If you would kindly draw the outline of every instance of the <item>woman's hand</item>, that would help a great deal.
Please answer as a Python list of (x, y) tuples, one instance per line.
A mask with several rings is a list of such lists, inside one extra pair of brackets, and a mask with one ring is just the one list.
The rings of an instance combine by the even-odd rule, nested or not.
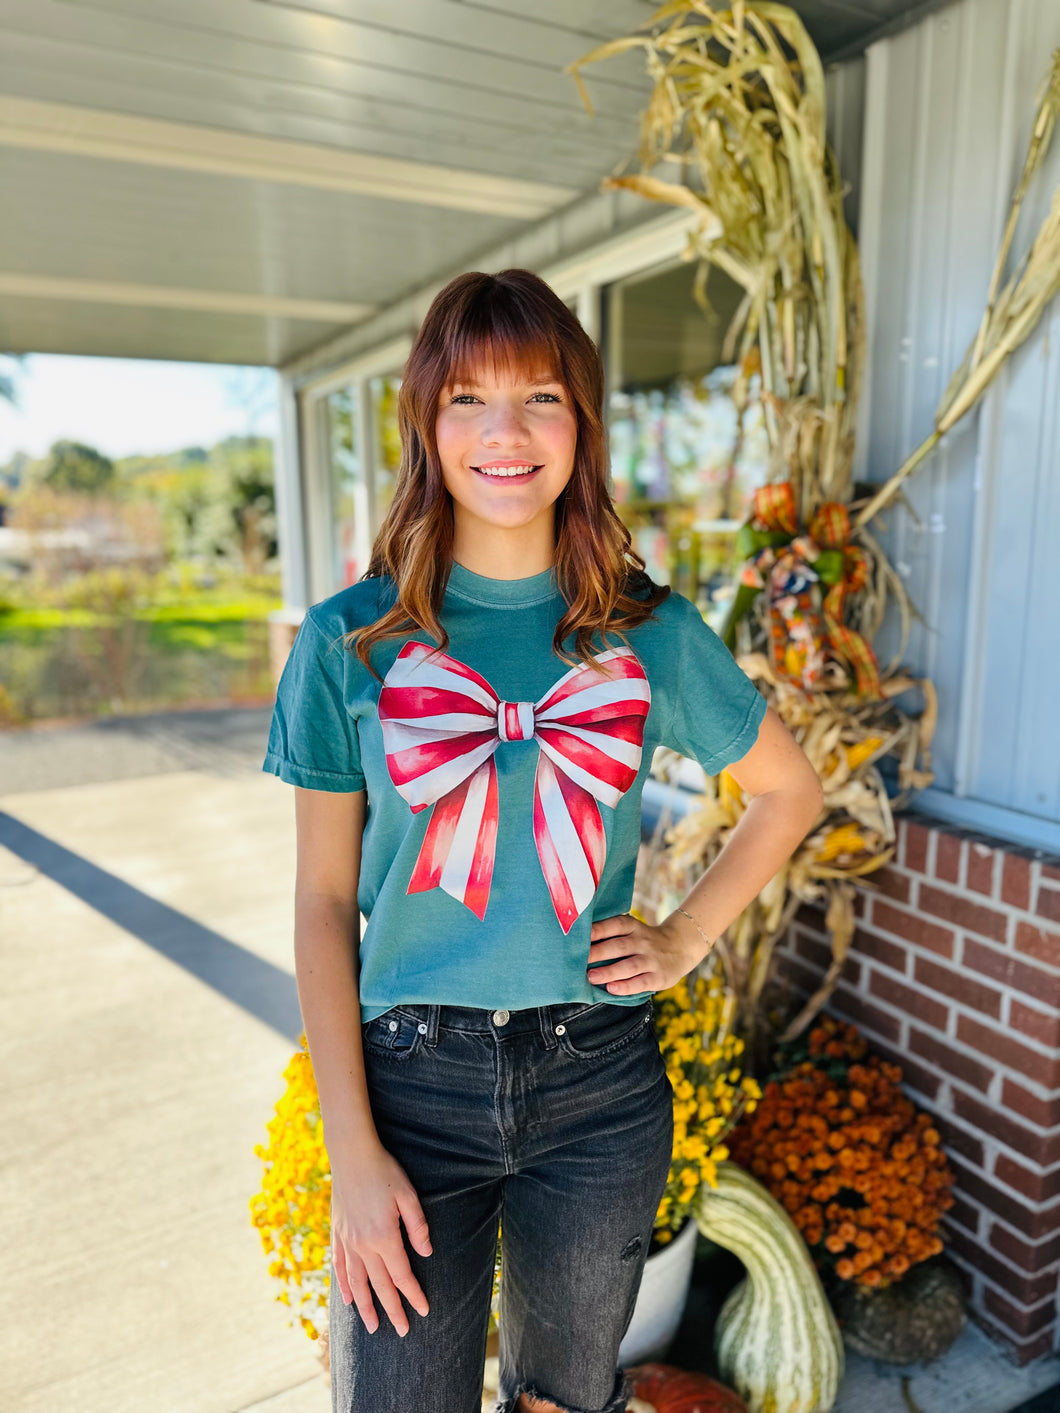
[(399, 1219), (403, 1219), (410, 1242), (424, 1256), (432, 1253), (427, 1224), (419, 1199), (403, 1168), (383, 1146), (374, 1144), (353, 1168), (332, 1169), (331, 1223), (332, 1259), (343, 1300), (348, 1305), (353, 1300), (368, 1330), (375, 1331), (379, 1322), (371, 1297), (369, 1282), (399, 1335), (408, 1334), (409, 1324), (398, 1291), (402, 1292), (421, 1316), (428, 1315), (428, 1301), (413, 1272), (402, 1239)]
[(592, 923), (587, 975), (590, 983), (615, 995), (628, 995), (667, 989), (689, 973), (709, 951), (695, 926), (676, 913), (653, 927), (627, 913), (597, 920)]

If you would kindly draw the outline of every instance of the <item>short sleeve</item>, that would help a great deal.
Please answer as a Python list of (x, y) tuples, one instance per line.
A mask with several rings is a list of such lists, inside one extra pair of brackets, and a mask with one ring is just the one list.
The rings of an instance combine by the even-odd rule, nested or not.
[(662, 743), (699, 762), (707, 775), (714, 776), (743, 757), (755, 742), (769, 703), (735, 660), (722, 638), (707, 624), (694, 604), (685, 599), (677, 652), (674, 709), (668, 734)]
[(262, 769), (291, 784), (311, 789), (335, 792), (353, 792), (365, 789), (355, 718), (347, 710), (344, 697), (345, 658), (351, 655), (339, 636), (332, 640), (307, 612), (296, 635), (280, 679)]

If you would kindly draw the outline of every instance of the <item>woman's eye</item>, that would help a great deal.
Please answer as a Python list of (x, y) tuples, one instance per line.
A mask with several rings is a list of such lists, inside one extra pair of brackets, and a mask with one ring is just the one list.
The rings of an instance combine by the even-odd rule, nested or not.
[[(554, 402), (560, 402), (558, 395), (548, 392), (534, 393), (531, 399), (541, 397), (550, 399)], [(468, 394), (461, 394), (452, 397), (451, 402), (455, 404), (459, 403), (463, 403), (465, 399), (475, 400), (474, 395)]]

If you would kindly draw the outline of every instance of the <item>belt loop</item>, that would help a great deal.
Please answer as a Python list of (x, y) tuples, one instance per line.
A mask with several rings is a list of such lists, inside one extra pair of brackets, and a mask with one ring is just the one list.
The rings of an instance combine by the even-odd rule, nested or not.
[(428, 1004), (427, 1031), (424, 1044), (434, 1047), (437, 1043), (441, 1006), (438, 1002)]
[(546, 1004), (537, 1007), (541, 1033), (545, 1048), (549, 1050), (556, 1048), (558, 1042), (553, 1025), (554, 1019), (553, 1006)]

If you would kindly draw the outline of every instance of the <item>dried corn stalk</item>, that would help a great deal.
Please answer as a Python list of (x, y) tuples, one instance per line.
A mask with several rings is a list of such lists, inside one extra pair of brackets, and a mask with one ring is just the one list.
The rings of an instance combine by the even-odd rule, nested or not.
[[(642, 121), (640, 164), (677, 163), (682, 180), (668, 183), (652, 173), (609, 178), (602, 183), (692, 210), (698, 218), (685, 256), (701, 261), (694, 294), (705, 309), (709, 270), (718, 268), (741, 286), (745, 295), (728, 330), (722, 357), (761, 369), (773, 459), (770, 479), (792, 482), (801, 527), (826, 499), (861, 506), (851, 499), (855, 417), (864, 355), (863, 302), (857, 247), (843, 217), (841, 175), (826, 140), (822, 64), (798, 16), (785, 5), (747, 1), (722, 10), (701, 0), (669, 0), (636, 33), (600, 46), (569, 67), (591, 112), (579, 68), (636, 46), (644, 47), (654, 89)], [(726, 931), (703, 966), (722, 966), (738, 1005), (738, 1028), (760, 1060), (777, 1029), (785, 1040), (799, 1033), (827, 1001), (842, 969), (854, 930), (853, 896), (894, 856), (894, 812), (931, 781), (930, 750), (938, 710), (932, 682), (907, 675), (899, 665), (917, 609), (866, 523), (883, 504), (901, 495), (900, 482), (976, 399), (1013, 348), (1033, 327), (1060, 280), (1060, 197), (1020, 273), (998, 293), (1020, 202), (1052, 134), (1060, 89), (1060, 63), (1054, 59), (979, 332), (944, 399), (933, 436), (851, 522), (852, 536), (869, 559), (868, 583), (844, 602), (845, 622), (871, 644), (893, 595), (902, 619), (901, 644), (880, 675), (880, 697), (871, 701), (852, 693), (846, 666), (832, 658), (813, 692), (778, 675), (765, 652), (749, 651), (738, 658), (815, 764), (826, 792), (821, 819), (793, 856)], [(675, 826), (661, 820), (641, 871), (649, 894), (637, 906), (668, 912), (716, 856), (744, 811), (742, 792), (725, 772), (707, 784), (697, 807)], [(832, 960), (816, 993), (785, 1026), (767, 1002), (775, 948), (802, 902), (823, 905), (832, 943)], [(876, 762), (885, 755), (898, 757), (899, 796), (890, 801)], [(746, 648), (767, 643), (768, 624), (760, 605), (756, 620), (742, 625)], [(892, 700), (917, 685), (926, 709), (910, 718)]]

